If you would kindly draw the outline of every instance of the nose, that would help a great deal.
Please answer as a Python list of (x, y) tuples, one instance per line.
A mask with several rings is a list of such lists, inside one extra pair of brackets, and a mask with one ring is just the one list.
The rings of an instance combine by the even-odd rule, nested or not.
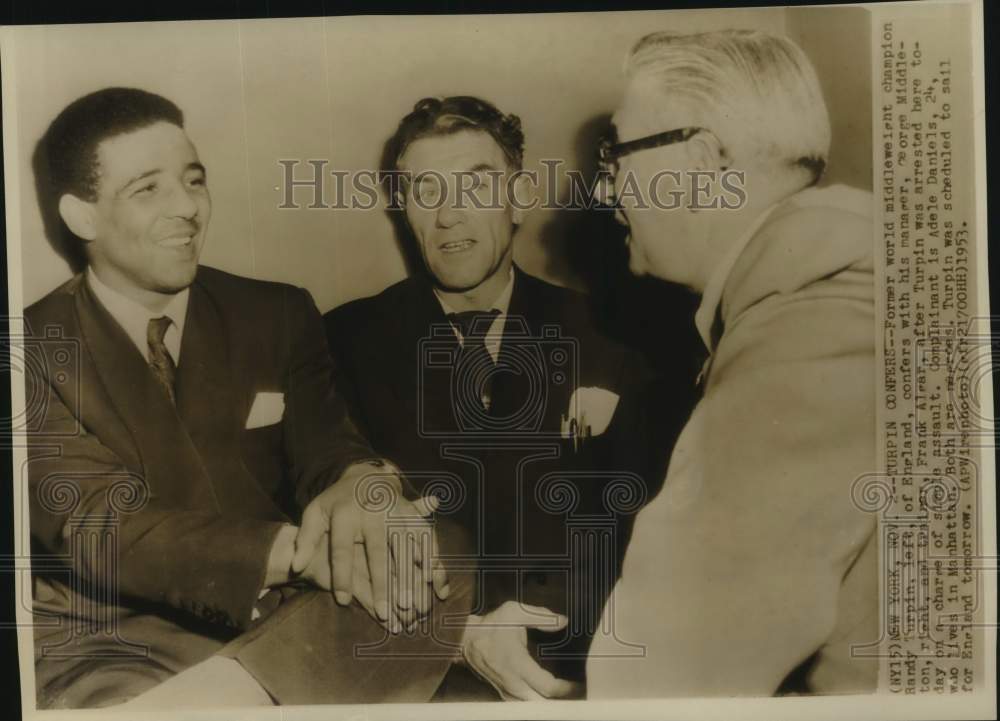
[(455, 207), (455, 202), (448, 198), (437, 211), (436, 220), (438, 227), (445, 228), (450, 228), (462, 220), (462, 211)]
[(199, 213), (199, 205), (193, 196), (193, 194), (184, 184), (180, 184), (172, 194), (169, 210), (171, 216), (191, 220)]

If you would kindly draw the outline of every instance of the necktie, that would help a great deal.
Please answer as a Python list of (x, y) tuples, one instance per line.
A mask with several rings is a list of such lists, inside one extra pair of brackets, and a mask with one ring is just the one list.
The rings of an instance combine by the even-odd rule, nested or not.
[(710, 331), (710, 348), (702, 347), (702, 353), (699, 358), (700, 368), (696, 381), (696, 399), (700, 399), (704, 393), (708, 375), (710, 371), (715, 349), (723, 333), (723, 324), (720, 311), (717, 309)]
[(147, 328), (147, 339), (149, 351), (149, 364), (155, 378), (164, 389), (172, 403), (175, 402), (174, 385), (176, 366), (164, 343), (164, 337), (172, 321), (168, 316), (163, 316), (150, 319)]
[(454, 400), (460, 403), (474, 402), (485, 410), (489, 409), (491, 400), (490, 387), (495, 364), (485, 345), (485, 339), (496, 316), (501, 312), (497, 308), (489, 311), (468, 311), (449, 314), (448, 317), (462, 335), (462, 351), (458, 354), (454, 380), (460, 396)]

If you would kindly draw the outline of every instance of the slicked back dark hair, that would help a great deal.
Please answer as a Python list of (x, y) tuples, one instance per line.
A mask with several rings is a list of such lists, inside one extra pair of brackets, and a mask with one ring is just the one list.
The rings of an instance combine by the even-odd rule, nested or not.
[(472, 96), (452, 96), (444, 98), (424, 98), (416, 103), (412, 112), (402, 119), (396, 131), (387, 143), (385, 156), (389, 171), (398, 170), (398, 162), (410, 144), (421, 138), (450, 135), (463, 131), (481, 131), (489, 134), (501, 149), (511, 169), (518, 170), (522, 169), (524, 138), (519, 117), (512, 114), (506, 115), (489, 102)]
[(47, 164), (47, 174), (53, 196), (57, 199), (67, 192), (90, 202), (96, 199), (99, 176), (97, 149), (100, 143), (108, 139), (144, 128), (159, 122), (167, 122), (183, 128), (183, 113), (173, 102), (157, 94), (135, 88), (111, 87), (88, 94), (71, 103), (55, 118), (43, 139)]

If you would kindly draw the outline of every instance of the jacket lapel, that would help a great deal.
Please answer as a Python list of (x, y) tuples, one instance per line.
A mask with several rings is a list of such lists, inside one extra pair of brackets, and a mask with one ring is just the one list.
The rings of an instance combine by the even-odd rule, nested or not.
[(194, 445), (201, 450), (203, 457), (216, 454), (222, 445), (230, 445), (243, 406), (233, 391), (236, 369), (232, 363), (225, 325), (218, 309), (210, 296), (199, 283), (191, 285), (191, 290), (175, 384), (177, 411)]
[(237, 389), (248, 386), (245, 372), (247, 358), (234, 358), (224, 314), (208, 290), (197, 279), (191, 290), (175, 383), (178, 415), (209, 479), (221, 512), (273, 519), (281, 514), (273, 501), (263, 490), (242, 461), (241, 434), (249, 409), (250, 394), (240, 394)]
[[(529, 281), (518, 267), (514, 266), (514, 285), (497, 362), (497, 370), (491, 388), (492, 402), (489, 414), (496, 418), (523, 419), (523, 423), (516, 423), (520, 428), (525, 424), (532, 426), (531, 418), (539, 407), (544, 408), (548, 389), (543, 367), (538, 367), (539, 363), (545, 364), (541, 353), (544, 349), (535, 342), (539, 335), (539, 329), (533, 315), (539, 311)], [(532, 375), (543, 382), (532, 391)], [(531, 399), (532, 392), (541, 392), (544, 396)]]
[(109, 397), (132, 436), (141, 462), (143, 476), (152, 497), (178, 507), (218, 510), (209, 479), (172, 403), (154, 379), (146, 361), (124, 331), (94, 296), (87, 283), (83, 281), (75, 298), (83, 336), (93, 359), (95, 369)]
[(405, 306), (399, 309), (397, 332), (393, 335), (401, 342), (392, 361), (396, 365), (387, 376), (395, 380), (403, 406), (416, 414), (407, 417), (418, 419), (418, 427), (424, 432), (435, 434), (455, 432), (458, 428), (453, 407), (451, 383), (454, 369), (448, 358), (454, 358), (459, 349), (459, 344), (429, 283), (423, 277), (415, 276)]

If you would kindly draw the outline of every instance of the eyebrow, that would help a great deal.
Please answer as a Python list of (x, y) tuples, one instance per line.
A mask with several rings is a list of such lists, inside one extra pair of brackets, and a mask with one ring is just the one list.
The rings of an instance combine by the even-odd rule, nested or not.
[[(491, 171), (504, 172), (499, 168), (490, 163), (479, 163), (466, 170), (438, 172), (441, 175), (445, 175), (450, 172), (455, 173), (476, 173), (484, 171)], [(422, 182), (431, 178), (437, 179), (435, 173), (418, 173), (415, 182)]]
[(158, 168), (154, 168), (132, 178), (125, 183), (116, 191), (116, 195), (119, 195), (131, 186), (137, 182), (151, 176), (156, 175), (162, 172), (162, 169)]
[[(116, 195), (120, 194), (137, 182), (149, 177), (156, 175), (164, 171), (160, 168), (155, 168), (144, 172), (132, 178), (125, 183), (116, 191)], [(190, 163), (185, 167), (184, 172), (195, 170), (207, 175), (206, 167), (200, 162), (195, 161)]]

